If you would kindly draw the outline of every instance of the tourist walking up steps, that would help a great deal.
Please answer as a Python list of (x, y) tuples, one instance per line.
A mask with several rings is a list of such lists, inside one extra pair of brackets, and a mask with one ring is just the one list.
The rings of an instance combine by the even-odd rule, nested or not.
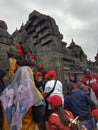
[[(64, 101), (62, 86), (62, 83), (58, 80), (57, 79), (57, 75), (55, 70), (49, 70), (48, 73), (49, 77), (49, 81), (47, 81), (47, 83), (45, 85), (44, 91), (43, 95), (46, 100), (48, 96), (49, 97), (55, 95), (59, 95), (60, 96), (62, 100), (62, 105)], [(46, 130), (48, 130), (48, 121), (49, 117), (53, 111), (53, 108), (52, 110), (49, 103), (47, 103), (46, 112), (45, 116), (46, 126)]]
[(75, 124), (73, 123), (72, 125), (71, 121), (74, 120), (73, 114), (71, 112), (64, 110), (64, 108), (62, 106), (62, 100), (60, 96), (56, 95), (52, 96), (48, 98), (47, 99), (48, 102), (50, 103), (51, 107), (54, 111), (50, 116), (49, 119), (48, 123), (49, 121), (49, 130), (77, 130), (77, 128)]
[(92, 90), (95, 94), (98, 101), (98, 74), (91, 73), (90, 69), (88, 68), (87, 67), (84, 71), (84, 75), (82, 79), (82, 83), (83, 83), (87, 86), (89, 87), (89, 95), (92, 93), (90, 93)]
[(94, 130), (95, 126), (95, 122), (91, 114), (91, 110), (95, 109), (96, 107), (94, 103), (88, 95), (78, 89), (75, 85), (76, 84), (70, 83), (69, 84), (68, 82), (67, 87), (69, 90), (69, 95), (65, 96), (64, 101), (64, 108), (72, 112), (74, 116), (75, 117), (79, 116), (79, 119), (85, 127), (89, 130)]
[(76, 87), (87, 94), (89, 93), (89, 90), (87, 86), (80, 81), (75, 73), (71, 73), (70, 72), (69, 77), (70, 82), (74, 83)]
[(16, 72), (13, 80), (9, 86), (4, 90), (0, 97), (0, 99), (2, 103), (4, 114), (4, 121), (3, 130), (39, 130), (37, 123), (36, 124), (33, 118), (32, 107), (32, 106), (42, 100), (44, 99), (38, 90), (35, 86), (33, 77), (33, 73), (31, 69), (29, 67), (23, 66), (25, 67), (20, 67)]

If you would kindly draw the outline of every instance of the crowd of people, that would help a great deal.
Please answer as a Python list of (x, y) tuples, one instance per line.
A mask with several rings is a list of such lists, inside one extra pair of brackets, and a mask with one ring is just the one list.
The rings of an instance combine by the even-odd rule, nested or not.
[[(78, 79), (77, 75), (74, 73), (70, 73), (69, 76), (69, 80), (65, 83), (63, 83), (58, 79), (56, 71), (51, 69), (47, 72), (45, 70), (43, 65), (38, 65), (38, 64), (35, 57), (31, 52), (24, 49), (21, 42), (15, 46), (14, 44), (9, 45), (9, 50), (7, 53), (10, 65), (9, 70), (7, 73), (4, 69), (0, 69), (0, 130), (97, 130), (96, 125), (98, 121), (98, 75), (96, 74), (92, 74), (89, 68), (85, 69), (84, 71), (84, 75), (82, 79)], [(32, 109), (34, 105), (38, 105), (44, 101), (45, 109), (45, 113), (41, 120), (42, 121), (37, 122), (35, 121), (33, 113), (33, 109)], [(6, 85), (4, 84), (7, 79), (8, 83)]]

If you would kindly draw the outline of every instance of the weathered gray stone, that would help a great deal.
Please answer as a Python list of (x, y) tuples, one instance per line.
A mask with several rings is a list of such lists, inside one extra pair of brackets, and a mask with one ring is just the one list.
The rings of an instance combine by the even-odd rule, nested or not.
[[(67, 48), (67, 43), (63, 41), (62, 42), (63, 36), (60, 32), (58, 27), (55, 21), (52, 17), (45, 15), (42, 14), (36, 11), (33, 11), (29, 16), (29, 18), (25, 25), (22, 24), (19, 30), (15, 29), (17, 30), (10, 36), (9, 35), (7, 32), (7, 26), (5, 22), (1, 21), (0, 26), (0, 44), (2, 43), (3, 48), (4, 52), (6, 51), (5, 46), (3, 44), (10, 44), (8, 43), (12, 42), (15, 44), (16, 44), (21, 41), (22, 42), (25, 49), (32, 51), (32, 54), (35, 55), (39, 64), (43, 64), (44, 68), (48, 71), (50, 69), (55, 69), (57, 72), (58, 76), (61, 81), (63, 81), (65, 77), (68, 78), (68, 74), (71, 72), (75, 72), (76, 73), (81, 77), (84, 68), (89, 67), (92, 71), (97, 72), (98, 72), (98, 65), (97, 67), (98, 60), (97, 56), (95, 57), (96, 61), (95, 63), (87, 60), (87, 55), (83, 52), (82, 48), (73, 41), (73, 38), (71, 43)], [(6, 54), (2, 54), (3, 52), (1, 48), (1, 54), (3, 55), (1, 60), (6, 59)], [(2, 67), (2, 63), (3, 63), (2, 61), (1, 65)], [(95, 64), (96, 62), (96, 66)]]
[(8, 70), (9, 68), (9, 64), (8, 57), (6, 52), (8, 51), (8, 45), (10, 42), (10, 36), (8, 32), (7, 31), (7, 26), (5, 22), (1, 20), (0, 21), (0, 68), (2, 68)]
[(19, 42), (17, 41), (22, 40), (24, 47), (30, 50), (31, 48), (33, 54), (37, 57), (37, 60), (39, 64), (43, 64), (46, 70), (53, 69), (55, 69), (57, 72), (60, 79), (61, 80), (62, 80), (67, 76), (64, 76), (69, 74), (67, 73), (73, 72), (78, 73), (80, 76), (83, 71), (84, 68), (89, 67), (89, 65), (86, 54), (83, 51), (81, 47), (76, 44), (72, 39), (72, 41), (69, 47), (65, 47), (67, 46), (67, 43), (62, 41), (63, 37), (63, 36), (59, 31), (59, 29), (54, 19), (49, 16), (45, 15), (42, 14), (36, 11), (33, 11), (29, 16), (29, 18), (25, 25), (18, 31), (13, 35), (14, 43)]
[(5, 44), (0, 44), (0, 60), (7, 60), (8, 59), (6, 51), (7, 53), (8, 50), (8, 46)]
[(0, 28), (4, 28), (3, 29), (7, 30), (7, 25), (4, 21), (0, 20)]
[(97, 53), (95, 57), (95, 64), (98, 65), (98, 50)]

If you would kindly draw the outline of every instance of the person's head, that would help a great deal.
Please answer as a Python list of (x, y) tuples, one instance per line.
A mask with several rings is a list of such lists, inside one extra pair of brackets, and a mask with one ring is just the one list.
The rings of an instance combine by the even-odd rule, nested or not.
[(62, 106), (62, 100), (60, 96), (56, 95), (55, 95), (53, 96), (52, 96), (48, 98), (47, 97), (47, 101), (52, 105), (50, 106), (54, 109), (60, 106)]
[(89, 68), (85, 68), (87, 69), (84, 69), (84, 74), (86, 77), (90, 77), (90, 74), (91, 72)]
[(40, 72), (36, 72), (35, 77), (37, 81), (41, 81), (42, 79), (42, 73)]
[(6, 53), (8, 57), (8, 59), (14, 57), (13, 54), (7, 51), (6, 52)]
[(38, 67), (38, 69), (44, 69), (43, 65), (41, 63)]
[(21, 57), (22, 53), (22, 50), (18, 49), (16, 52), (18, 56), (20, 55)]
[(48, 97), (47, 100), (50, 104), (52, 109), (56, 112), (54, 113), (57, 113), (58, 114), (61, 121), (64, 125), (68, 125), (69, 124), (68, 117), (67, 117), (65, 112), (62, 106), (63, 103), (61, 97), (58, 95), (53, 95), (55, 96)]
[(34, 70), (35, 65), (34, 61), (28, 60), (28, 65), (32, 70), (33, 72)]
[(49, 80), (49, 75), (47, 74), (45, 74), (44, 77), (45, 80)]
[(31, 56), (28, 58), (32, 61), (36, 60), (35, 59), (35, 56)]
[(22, 67), (22, 65), (24, 58), (19, 56), (17, 57), (16, 58), (16, 71), (21, 65)]
[(22, 62), (22, 66), (29, 66), (33, 71), (34, 69), (34, 62), (30, 60), (24, 59)]
[(52, 79), (56, 79), (57, 77), (56, 71), (54, 70), (49, 70), (48, 73), (50, 81)]
[(69, 76), (69, 80), (72, 82), (76, 83), (77, 81), (77, 77), (75, 73), (70, 73)]
[(71, 94), (72, 92), (76, 87), (74, 83), (72, 82), (67, 82), (66, 85), (67, 91), (67, 95)]
[(5, 70), (1, 69), (0, 70), (0, 80), (1, 78), (4, 82), (6, 79), (7, 72)]

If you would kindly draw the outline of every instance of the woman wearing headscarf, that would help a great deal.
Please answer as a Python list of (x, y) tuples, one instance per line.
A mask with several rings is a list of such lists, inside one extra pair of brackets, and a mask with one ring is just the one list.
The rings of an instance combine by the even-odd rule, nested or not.
[[(0, 96), (5, 87), (4, 81), (6, 77), (6, 71), (2, 69), (0, 69)], [(1, 105), (1, 101), (0, 104), (0, 130), (4, 129), (2, 128), (3, 120), (3, 114)]]
[(32, 106), (42, 100), (44, 99), (38, 90), (35, 86), (33, 77), (33, 73), (31, 69), (29, 67), (23, 66), (25, 67), (20, 67), (16, 72), (13, 80), (11, 84), (7, 87), (6, 88), (2, 94), (0, 98), (2, 102), (3, 107), (5, 112), (5, 117), (6, 117), (4, 121), (4, 129), (2, 130), (38, 130), (38, 127), (33, 118), (32, 110)]

